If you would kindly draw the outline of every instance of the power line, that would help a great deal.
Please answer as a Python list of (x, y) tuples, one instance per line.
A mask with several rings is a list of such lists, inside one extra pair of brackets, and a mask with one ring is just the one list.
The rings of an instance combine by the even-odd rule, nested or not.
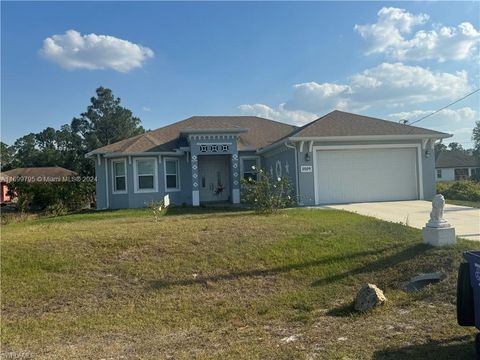
[(443, 110), (457, 103), (474, 94), (480, 91), (480, 87), (472, 92), (453, 102), (431, 113), (423, 117), (408, 124), (408, 125), (412, 125), (421, 121)]

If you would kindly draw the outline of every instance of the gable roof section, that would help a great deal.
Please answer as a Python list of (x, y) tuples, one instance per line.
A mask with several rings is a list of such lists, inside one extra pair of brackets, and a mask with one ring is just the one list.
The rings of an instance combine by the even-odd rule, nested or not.
[(238, 144), (240, 150), (255, 150), (269, 145), (281, 138), (286, 136), (296, 129), (296, 126), (254, 116), (195, 116), (155, 130), (99, 148), (86, 155), (113, 153), (114, 152), (126, 153), (157, 152), (169, 152), (179, 148), (182, 144), (181, 133), (191, 130), (223, 129), (227, 132), (229, 130), (247, 130), (240, 134)]
[(31, 182), (32, 181), (40, 182), (45, 181), (49, 178), (60, 178), (76, 176), (77, 174), (76, 172), (60, 167), (31, 167), (27, 168), (17, 168), (3, 172), (0, 175), (1, 180), (7, 182), (16, 177), (20, 177), (31, 178)]
[(327, 137), (374, 136), (399, 136), (418, 135), (435, 136), (439, 138), (450, 137), (448, 134), (427, 129), (361, 115), (335, 110), (316, 120), (304, 126), (293, 133), (288, 137), (293, 138)]
[(435, 165), (436, 168), (448, 168), (471, 167), (480, 167), (480, 159), (474, 156), (462, 151), (443, 151), (436, 154)]

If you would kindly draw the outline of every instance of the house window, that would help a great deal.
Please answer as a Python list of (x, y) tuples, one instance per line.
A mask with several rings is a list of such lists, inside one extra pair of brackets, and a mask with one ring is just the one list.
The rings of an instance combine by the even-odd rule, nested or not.
[(471, 168), (471, 176), (474, 177), (480, 177), (480, 168)]
[(178, 159), (165, 159), (164, 166), (165, 166), (164, 170), (165, 174), (165, 187), (166, 191), (177, 191), (180, 189), (179, 182), (179, 163)]
[(437, 174), (437, 178), (440, 179), (442, 178), (442, 170), (440, 169), (438, 169), (436, 170)]
[(157, 191), (157, 162), (155, 158), (135, 159), (135, 166), (136, 192), (153, 192)]
[(247, 157), (249, 158), (244, 157), (246, 158), (241, 158), (241, 165), (242, 177), (247, 180), (251, 179), (255, 181), (257, 180), (257, 173), (259, 169), (259, 165), (258, 158), (256, 157)]
[(455, 180), (457, 181), (460, 180), (464, 180), (468, 178), (469, 176), (469, 172), (468, 168), (458, 168), (454, 169)]
[(112, 161), (113, 187), (113, 193), (125, 193), (126, 191), (126, 163), (125, 159), (121, 160), (118, 160)]

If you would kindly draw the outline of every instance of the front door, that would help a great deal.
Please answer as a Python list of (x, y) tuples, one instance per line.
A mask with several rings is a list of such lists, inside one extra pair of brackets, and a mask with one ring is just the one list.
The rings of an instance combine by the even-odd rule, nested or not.
[(200, 202), (226, 201), (229, 200), (228, 156), (217, 155), (215, 156), (199, 156), (199, 188)]

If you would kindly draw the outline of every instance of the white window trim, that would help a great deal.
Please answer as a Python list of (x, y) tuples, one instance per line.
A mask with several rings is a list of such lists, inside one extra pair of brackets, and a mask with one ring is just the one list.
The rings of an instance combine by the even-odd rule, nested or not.
[[(244, 177), (244, 160), (256, 160), (256, 171), (258, 171), (260, 167), (260, 157), (258, 156), (244, 156), (240, 157), (240, 178), (243, 179)], [(250, 170), (249, 172), (251, 172)]]
[(317, 146), (313, 146), (313, 165), (314, 187), (314, 196), (315, 204), (319, 205), (320, 201), (318, 193), (318, 182), (316, 166), (317, 160), (317, 150), (329, 150), (352, 149), (364, 149), (387, 148), (416, 148), (417, 152), (416, 177), (417, 191), (417, 195), (420, 200), (424, 200), (423, 187), (423, 172), (422, 153), (421, 144), (374, 144), (370, 145), (347, 145)]
[[(134, 193), (149, 193), (158, 192), (158, 158), (156, 157), (139, 157), (133, 159), (134, 181)], [(153, 183), (154, 185), (154, 189), (139, 189), (138, 186), (138, 180), (137, 161), (139, 161), (140, 160), (152, 160), (154, 163), (154, 179)]]
[[(111, 160), (112, 190), (112, 194), (127, 194), (128, 192), (128, 182), (127, 169), (127, 165), (126, 158), (120, 158), (122, 159), (117, 159)], [(122, 163), (123, 161), (125, 168), (125, 190), (115, 191), (116, 186), (116, 178), (114, 166), (115, 163)]]
[[(166, 157), (164, 159), (163, 157), (164, 171), (164, 182), (165, 192), (176, 192), (181, 191), (180, 174), (180, 162), (178, 158)], [(176, 173), (177, 179), (177, 187), (175, 188), (167, 188), (167, 180), (166, 165), (167, 161), (175, 161), (177, 165), (176, 164), (177, 175)]]

